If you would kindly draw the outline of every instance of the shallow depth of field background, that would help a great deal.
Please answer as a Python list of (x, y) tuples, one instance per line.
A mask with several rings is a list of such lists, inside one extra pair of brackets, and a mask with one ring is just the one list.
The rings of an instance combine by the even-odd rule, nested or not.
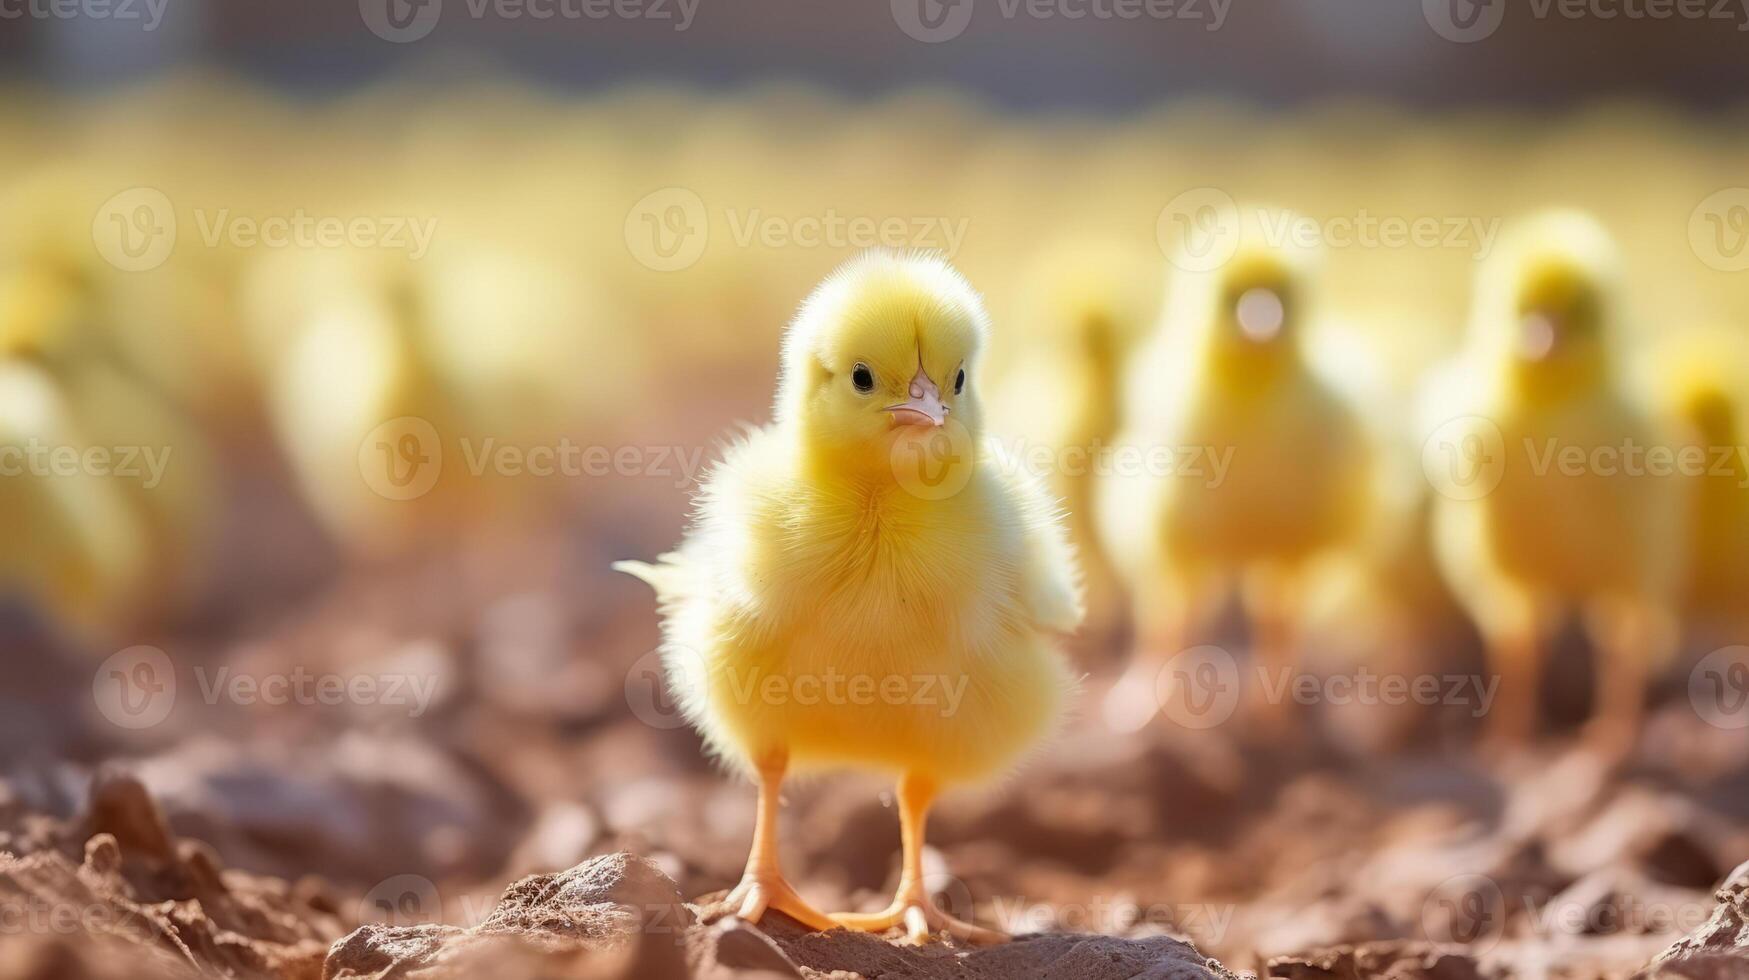
[[(1459, 347), (1480, 262), (1512, 219), (1555, 204), (1590, 210), (1615, 234), (1624, 258), (1622, 325), (1631, 350), (1648, 351), (1683, 329), (1749, 326), (1749, 108), (1743, 70), (1749, 12), (1730, 20), (1537, 16), (1514, 4), (1491, 36), (1453, 41), (1435, 3), (1238, 5), (1188, 4), (1168, 18), (1045, 17), (979, 0), (959, 33), (922, 39), (904, 4), (699, 3), (686, 27), (654, 14), (533, 18), (521, 7), (444, 0), (436, 22), (396, 28), (372, 2), (259, 6), (167, 0), (156, 26), (89, 9), (0, 20), (0, 445), (78, 448), (73, 469), (0, 480), (0, 740), (1, 810), (63, 818), (78, 812), (91, 770), (116, 759), (139, 771), (180, 832), (210, 841), (229, 865), (290, 879), (319, 874), (355, 909), (412, 886), (417, 917), (465, 922), (510, 878), (625, 846), (656, 854), (691, 895), (733, 883), (752, 819), (748, 790), (712, 770), (660, 691), (653, 603), (642, 585), (606, 571), (612, 559), (649, 556), (677, 541), (698, 475), (738, 424), (766, 420), (783, 326), (817, 280), (865, 246), (940, 249), (984, 293), (997, 328), (987, 381), (999, 386), (1042, 263), (1065, 243), (1105, 238), (1141, 257), (1165, 290), (1176, 218), (1197, 194), (1302, 213), (1326, 229), (1394, 222), (1439, 229), (1435, 241), (1327, 241), (1312, 333), (1369, 382), (1373, 413), (1407, 418), (1424, 372)], [(982, 796), (945, 820), (941, 845), (978, 899), (1009, 894), (1060, 904), (1087, 891), (1169, 902), (1240, 906), (1238, 926), (1171, 923), (1242, 966), (1248, 956), (1424, 927), (1417, 911), (1304, 922), (1340, 864), (1378, 847), (1373, 822), (1424, 820), (1450, 832), (1505, 808), (1479, 774), (1428, 776), (1479, 727), (1463, 705), (1310, 715), (1336, 746), (1313, 762), (1259, 762), (1228, 780), (1230, 731), (1124, 733), (1189, 749), (1161, 783), (1109, 803), (1108, 784), (1181, 749), (1136, 749), (1101, 784), (1047, 775), (1110, 746), (1096, 707), (1129, 642), (1120, 620), (1074, 642), (1090, 691), (1065, 746), (1007, 788), (1023, 818)], [(1645, 754), (1679, 762), (1630, 792), (1681, 796), (1681, 827), (1646, 880), (1699, 902), (1749, 836), (1745, 732), (1704, 723), (1689, 704), (1693, 643), (1653, 687)], [(854, 777), (798, 787), (797, 876), (830, 908), (888, 882), (890, 821), (876, 783)], [(1342, 649), (1370, 625), (1337, 621), (1317, 641), (1336, 671), (1376, 653), (1393, 669), (1459, 674), (1480, 670), (1473, 632), (1443, 607), (1425, 650)], [(1583, 643), (1567, 638), (1546, 680), (1547, 736), (1571, 737), (1591, 690)], [(85, 454), (93, 447), (158, 454), (161, 479)], [(1434, 879), (1513, 864), (1452, 851)], [(1570, 854), (1545, 889), (1555, 893), (1591, 868)], [(1019, 875), (1002, 867), (1005, 852), (1040, 862)], [(1397, 461), (1418, 474), (1415, 443)]]

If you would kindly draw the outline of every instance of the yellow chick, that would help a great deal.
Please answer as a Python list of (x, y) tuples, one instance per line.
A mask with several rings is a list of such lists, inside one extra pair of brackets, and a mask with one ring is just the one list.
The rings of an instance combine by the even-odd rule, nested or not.
[(1686, 428), (1695, 450), (1689, 470), (1692, 497), (1688, 560), (1682, 588), (1683, 616), (1708, 640), (1734, 639), (1749, 622), (1749, 610), (1743, 599), (1749, 595), (1749, 463), (1743, 447), (1749, 443), (1749, 341), (1740, 330), (1705, 329), (1689, 331), (1664, 345), (1650, 361), (1656, 372), (1649, 380), (1657, 409)]
[[(170, 613), (187, 602), (200, 584), (211, 530), (211, 464), (205, 439), (171, 400), (136, 376), (93, 325), (95, 301), (81, 282), (50, 262), (15, 262), (0, 272), (0, 359), (19, 366), (13, 378), (20, 403), (35, 406), (25, 417), (48, 421), (36, 444), (83, 453), (79, 480), (104, 486), (79, 493), (118, 499), (125, 513), (122, 519), (95, 512), (92, 521), (128, 520), (136, 529), (117, 534), (139, 542), (118, 544), (119, 568), (129, 565), (129, 548), (142, 547), (151, 567), (134, 579), (120, 573), (106, 577), (112, 595), (98, 604), (107, 614), (81, 612), (72, 617), (89, 637), (96, 622), (115, 629), (132, 617)], [(29, 374), (51, 387), (52, 401), (44, 402), (37, 383), (20, 381)]]
[[(1050, 452), (1048, 488), (1064, 501), (1070, 533), (1085, 572), (1091, 622), (1100, 633), (1119, 616), (1118, 581), (1099, 543), (1093, 516), (1096, 475), (1120, 427), (1124, 366), (1155, 320), (1160, 295), (1159, 252), (1137, 249), (1112, 240), (1072, 239), (1048, 248), (1035, 257), (1022, 274), (1014, 306), (1017, 325), (992, 403), (1004, 437), (1014, 439), (1015, 455), (1031, 460), (1038, 449)], [(1038, 391), (1048, 388), (1057, 394), (1040, 399)]]
[(145, 529), (118, 483), (78, 466), (64, 467), (65, 454), (85, 450), (85, 440), (75, 427), (64, 395), (48, 372), (35, 364), (0, 357), (0, 541), (0, 593), (19, 593), (47, 612), (55, 623), (89, 642), (103, 642), (114, 627), (135, 614), (151, 574)]
[(462, 426), (423, 349), (419, 324), (422, 313), (407, 270), (391, 258), (355, 255), (352, 263), (312, 262), (302, 269), (307, 289), (295, 319), (257, 328), (266, 359), (268, 413), (304, 494), (326, 526), (348, 547), (372, 556), (393, 553), (423, 530), (449, 524), (468, 511), (479, 481), (472, 477), (462, 442)]
[[(1106, 699), (1107, 722), (1118, 729), (1144, 724), (1158, 706), (1154, 684), (1162, 662), (1187, 648), (1231, 586), (1238, 585), (1250, 622), (1257, 670), (1278, 672), (1293, 669), (1305, 582), (1315, 561), (1355, 538), (1363, 525), (1373, 485), (1370, 438), (1348, 401), (1314, 367), (1308, 340), (1312, 256), (1308, 250), (1270, 244), (1257, 228), (1247, 227), (1234, 240), (1228, 260), (1206, 270), (1188, 254), (1180, 256), (1161, 329), (1147, 350), (1138, 354), (1129, 383), (1126, 431), (1117, 440), (1118, 451), (1132, 452), (1132, 462), (1102, 478), (1097, 513), (1106, 547), (1131, 585), (1138, 647), (1143, 654)], [(1246, 685), (1259, 721), (1272, 727), (1284, 721), (1283, 706), (1260, 698), (1268, 684)]]
[(1657, 451), (1674, 452), (1673, 437), (1627, 394), (1618, 361), (1614, 319), (1617, 256), (1609, 233), (1583, 212), (1557, 211), (1535, 216), (1510, 233), (1479, 276), (1468, 348), (1429, 389), (1422, 419), (1426, 473), (1441, 495), (1434, 517), (1435, 549), (1443, 574), (1483, 636), (1500, 691), (1488, 721), (1488, 744), (1496, 750), (1534, 735), (1538, 686), (1546, 642), (1567, 609), (1580, 610), (1598, 658), (1596, 710), (1589, 740), (1608, 756), (1620, 755), (1636, 734), (1647, 672), (1670, 654), (1675, 637), (1673, 605), (1683, 548), (1683, 484), (1657, 471)]
[[(708, 478), (688, 538), (655, 566), (629, 561), (615, 566), (654, 585), (664, 613), (664, 660), (684, 710), (714, 752), (758, 782), (757, 828), (746, 874), (729, 901), (749, 921), (775, 908), (812, 927), (883, 931), (902, 924), (913, 942), (939, 930), (980, 943), (1004, 937), (941, 913), (923, 887), (923, 851), (926, 814), (941, 788), (998, 775), (1050, 731), (1075, 683), (1051, 638), (1078, 626), (1082, 607), (1073, 555), (1054, 504), (984, 437), (976, 372), (988, 327), (982, 301), (958, 273), (938, 258), (877, 252), (855, 259), (825, 280), (806, 301), (786, 334), (773, 424), (751, 432), (729, 450)], [(776, 833), (781, 784), (787, 771), (843, 766), (872, 768), (897, 774), (903, 849), (901, 884), (890, 909), (870, 915), (823, 916), (798, 896), (779, 870)]]

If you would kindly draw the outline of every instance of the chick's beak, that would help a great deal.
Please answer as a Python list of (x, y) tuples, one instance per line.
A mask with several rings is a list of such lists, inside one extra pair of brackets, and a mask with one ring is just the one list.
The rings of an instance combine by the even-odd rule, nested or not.
[(1541, 311), (1528, 314), (1521, 323), (1520, 354), (1526, 360), (1534, 363), (1547, 360), (1558, 345), (1560, 338), (1559, 321), (1554, 315)]
[(907, 400), (886, 407), (884, 411), (890, 413), (896, 425), (924, 425), (938, 427), (944, 424), (950, 408), (942, 403), (939, 390), (920, 364), (917, 372), (909, 384)]

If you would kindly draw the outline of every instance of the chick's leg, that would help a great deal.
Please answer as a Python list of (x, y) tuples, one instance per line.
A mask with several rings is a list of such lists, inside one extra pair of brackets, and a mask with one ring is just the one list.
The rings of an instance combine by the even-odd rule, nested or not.
[(1289, 571), (1271, 568), (1255, 570), (1244, 582), (1242, 596), (1252, 631), (1252, 643), (1255, 665), (1261, 675), (1268, 675), (1268, 682), (1250, 686), (1247, 706), (1259, 730), (1266, 735), (1278, 736), (1290, 733), (1298, 726), (1295, 701), (1272, 695), (1272, 691), (1289, 691), (1292, 677), (1299, 664), (1299, 611), (1297, 583)]
[(786, 880), (781, 871), (777, 848), (779, 812), (781, 807), (781, 788), (788, 761), (787, 752), (775, 752), (759, 758), (757, 766), (758, 798), (754, 839), (743, 880), (723, 901), (741, 919), (757, 923), (768, 909), (782, 912), (808, 928), (822, 930), (834, 928), (835, 923), (807, 903)]
[(1640, 606), (1625, 604), (1621, 607), (1601, 606), (1590, 611), (1585, 622), (1594, 648), (1596, 691), (1593, 718), (1585, 729), (1585, 740), (1593, 750), (1608, 760), (1620, 760), (1632, 750), (1640, 729), (1645, 689), (1649, 674), (1649, 664), (1663, 660), (1667, 645), (1674, 642), (1674, 632), (1662, 614)]
[(1498, 684), (1498, 693), (1485, 725), (1482, 748), (1489, 755), (1500, 756), (1508, 750), (1529, 743), (1537, 734), (1539, 693), (1546, 636), (1546, 620), (1538, 613), (1535, 600), (1519, 598), (1509, 604), (1502, 601), (1501, 607), (1506, 613), (1483, 621), (1486, 661)]
[(1201, 625), (1218, 590), (1200, 578), (1150, 576), (1133, 591), (1135, 647), (1129, 666), (1107, 692), (1100, 707), (1106, 724), (1113, 732), (1133, 732), (1144, 728), (1160, 711), (1160, 674), (1167, 664), (1186, 649)]
[(912, 773), (902, 778), (898, 786), (903, 856), (900, 884), (893, 903), (884, 911), (871, 914), (838, 914), (831, 917), (838, 925), (862, 931), (882, 932), (903, 924), (910, 943), (921, 944), (937, 931), (944, 931), (956, 937), (978, 945), (996, 944), (1009, 940), (1006, 934), (967, 923), (941, 911), (930, 896), (924, 882), (923, 851), (927, 814), (938, 788), (933, 778)]

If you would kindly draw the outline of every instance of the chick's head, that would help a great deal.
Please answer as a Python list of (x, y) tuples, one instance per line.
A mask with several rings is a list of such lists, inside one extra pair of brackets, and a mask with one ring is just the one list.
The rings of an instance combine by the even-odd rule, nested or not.
[(1539, 215), (1514, 231), (1483, 278), (1478, 305), (1480, 341), (1492, 345), (1494, 356), (1508, 360), (1514, 373), (1526, 382), (1551, 382), (1563, 377), (1594, 377), (1609, 361), (1612, 298), (1610, 292), (1615, 276), (1615, 247), (1606, 230), (1587, 214), (1563, 211)]
[(1304, 256), (1259, 243), (1243, 245), (1222, 267), (1208, 274), (1197, 300), (1201, 306), (1192, 319), (1204, 348), (1203, 362), (1217, 375), (1254, 379), (1270, 376), (1298, 362), (1309, 289)]
[(987, 316), (980, 298), (957, 272), (936, 256), (874, 252), (851, 261), (827, 278), (805, 302), (786, 336), (776, 412), (780, 422), (794, 426), (807, 447), (850, 465), (885, 466), (893, 441), (918, 430), (953, 429), (956, 436), (976, 440), (983, 430), (974, 374), (987, 332)]

